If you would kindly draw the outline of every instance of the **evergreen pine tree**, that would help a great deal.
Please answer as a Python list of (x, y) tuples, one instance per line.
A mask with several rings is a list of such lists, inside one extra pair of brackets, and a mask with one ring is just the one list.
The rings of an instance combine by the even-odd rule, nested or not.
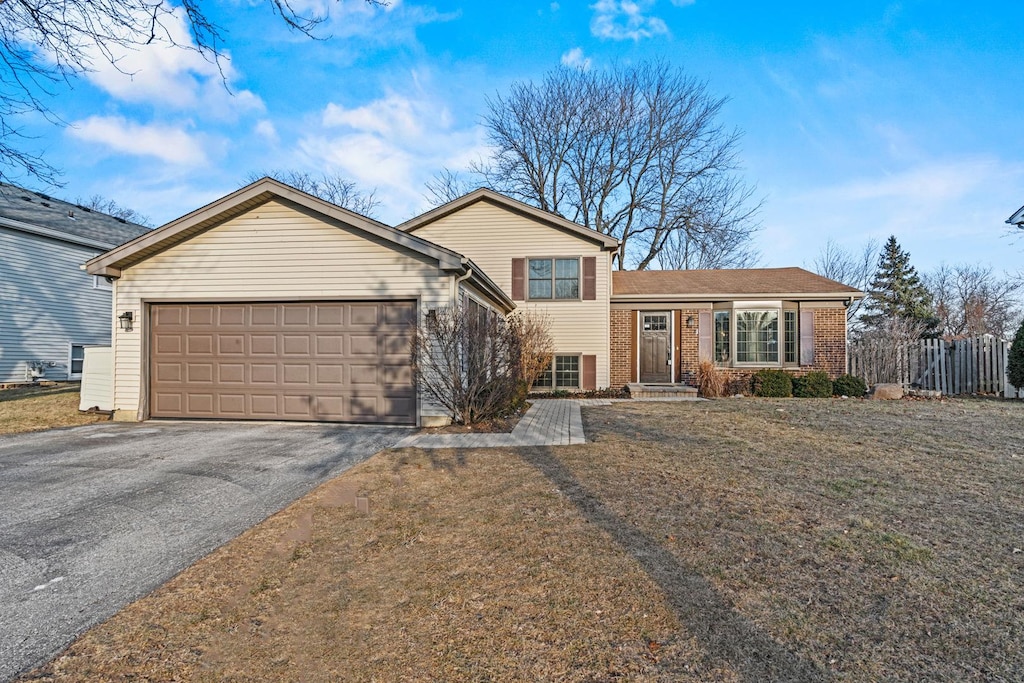
[(909, 254), (902, 250), (895, 237), (890, 235), (880, 255), (876, 272), (869, 286), (861, 320), (867, 328), (880, 329), (895, 321), (905, 322), (922, 328), (924, 336), (934, 335), (939, 321), (933, 312), (931, 295), (910, 263)]
[(1007, 373), (1010, 384), (1019, 389), (1024, 387), (1024, 322), (1023, 320), (1015, 336), (1008, 354)]

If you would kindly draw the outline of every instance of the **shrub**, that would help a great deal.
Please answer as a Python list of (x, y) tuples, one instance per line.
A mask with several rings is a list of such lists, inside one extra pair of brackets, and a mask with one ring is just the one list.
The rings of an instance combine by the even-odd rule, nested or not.
[(865, 382), (862, 378), (849, 374), (845, 374), (838, 377), (833, 381), (832, 386), (833, 394), (839, 396), (858, 397), (863, 397), (867, 390), (867, 386)]
[(1019, 389), (1024, 387), (1024, 320), (1016, 333), (1011, 347), (1008, 354), (1008, 360), (1007, 369), (1009, 382), (1015, 387)]
[(711, 360), (701, 360), (698, 366), (697, 374), (698, 394), (703, 397), (708, 398), (715, 398), (723, 396), (726, 388), (727, 380), (726, 374), (719, 370)]
[(833, 383), (826, 372), (822, 371), (813, 371), (804, 376), (799, 378), (799, 384), (794, 377), (793, 394), (794, 396), (806, 398), (830, 398), (833, 394)]
[(753, 378), (753, 391), (755, 396), (762, 397), (791, 397), (793, 393), (793, 376), (782, 370), (766, 368), (758, 371)]
[(741, 376), (728, 376), (726, 382), (724, 391), (726, 395), (730, 396), (741, 395), (750, 396), (752, 391), (751, 386), (752, 376), (739, 375)]

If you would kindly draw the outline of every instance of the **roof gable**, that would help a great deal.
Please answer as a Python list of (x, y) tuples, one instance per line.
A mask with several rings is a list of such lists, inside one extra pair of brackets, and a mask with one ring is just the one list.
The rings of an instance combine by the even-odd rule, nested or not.
[(461, 197), (429, 211), (399, 225), (397, 229), (410, 233), (453, 213), (479, 202), (487, 202), (511, 212), (523, 215), (549, 227), (565, 232), (600, 245), (605, 250), (611, 251), (618, 248), (619, 242), (614, 238), (568, 220), (556, 214), (528, 205), (487, 188), (480, 188)]
[(5, 183), (0, 183), (0, 226), (24, 232), (42, 235), (50, 238), (103, 250), (109, 249), (148, 232), (149, 228), (78, 205)]
[(223, 222), (257, 207), (274, 198), (321, 216), (326, 222), (341, 223), (346, 227), (369, 234), (437, 260), (443, 269), (461, 270), (464, 259), (461, 255), (416, 236), (410, 235), (379, 222), (310, 195), (270, 178), (263, 178), (232, 193), (93, 259), (85, 265), (89, 273), (118, 277), (122, 269), (140, 262), (153, 255), (191, 238)]
[(656, 270), (638, 271), (613, 271), (613, 299), (641, 299), (645, 297), (663, 297), (695, 300), (724, 299), (754, 296), (781, 298), (821, 298), (830, 296), (840, 298), (861, 298), (863, 293), (854, 288), (797, 267), (782, 268), (686, 270), (660, 271)]

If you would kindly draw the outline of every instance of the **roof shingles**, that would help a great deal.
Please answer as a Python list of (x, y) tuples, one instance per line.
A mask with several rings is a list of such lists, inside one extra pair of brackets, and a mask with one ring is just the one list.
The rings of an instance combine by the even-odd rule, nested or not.
[(613, 271), (613, 297), (664, 296), (778, 295), (791, 294), (856, 296), (862, 294), (856, 289), (797, 267), (743, 269), (650, 271)]

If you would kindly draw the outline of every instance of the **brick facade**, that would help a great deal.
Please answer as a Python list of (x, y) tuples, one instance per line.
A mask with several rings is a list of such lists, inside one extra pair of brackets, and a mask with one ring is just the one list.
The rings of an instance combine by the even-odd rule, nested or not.
[(631, 377), (633, 352), (633, 341), (631, 337), (631, 322), (636, 313), (628, 310), (610, 310), (610, 377), (611, 387), (618, 389), (633, 381)]
[[(787, 367), (787, 371), (797, 375), (803, 375), (810, 371), (823, 370), (833, 379), (846, 372), (846, 313), (844, 307), (814, 309), (814, 362), (811, 366)], [(611, 387), (618, 388), (636, 380), (634, 376), (635, 342), (632, 321), (636, 318), (637, 310), (611, 310)], [(699, 337), (698, 333), (699, 309), (675, 309), (673, 313), (675, 334), (675, 381), (695, 386), (698, 361)], [(756, 372), (757, 368), (720, 368), (739, 384)], [(686, 327), (686, 320), (692, 316), (692, 327)]]

